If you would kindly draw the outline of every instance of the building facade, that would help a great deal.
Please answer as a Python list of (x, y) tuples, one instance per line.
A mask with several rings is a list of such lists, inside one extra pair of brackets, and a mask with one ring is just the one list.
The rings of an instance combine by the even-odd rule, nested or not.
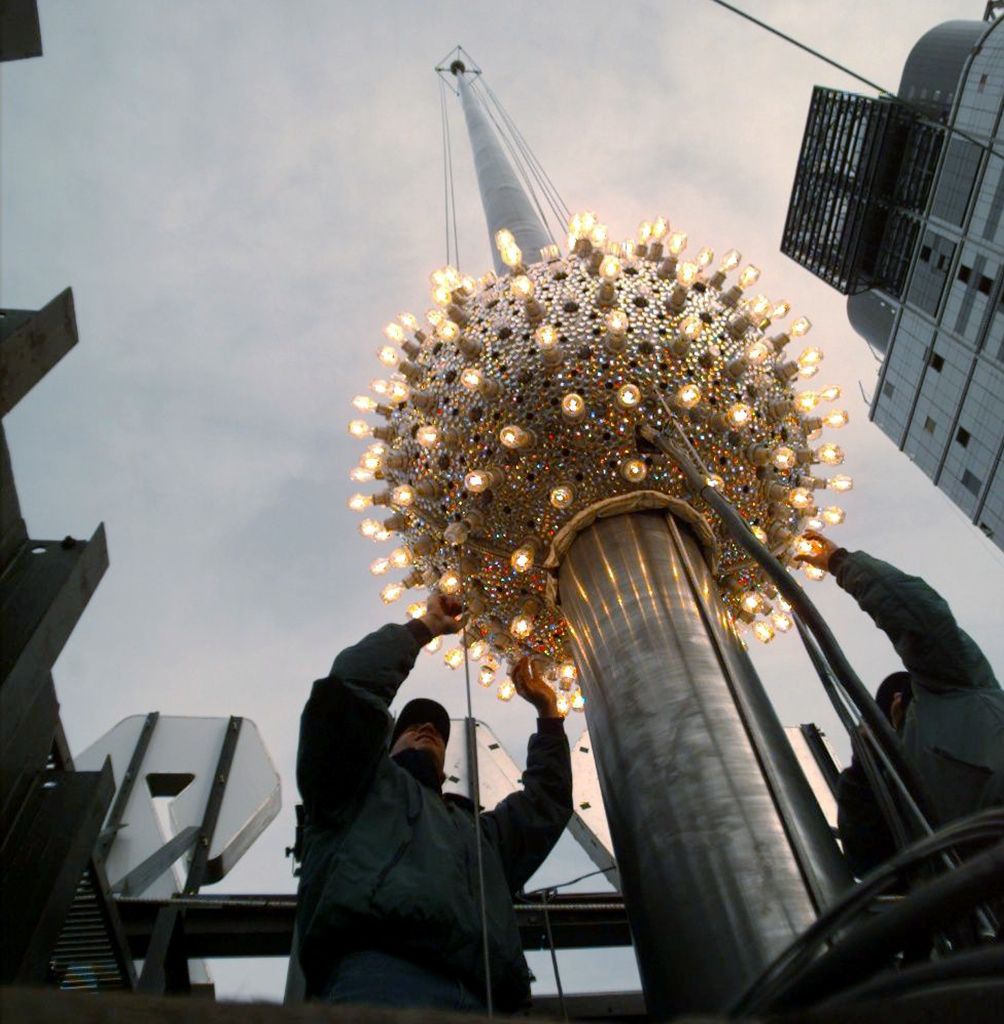
[(1004, 18), (994, 18), (991, 4), (985, 21), (954, 21), (935, 27), (918, 41), (908, 58), (895, 102), (817, 88), (813, 95), (782, 242), (782, 251), (847, 296), (850, 325), (884, 358), (869, 417), (989, 536), (1004, 549), (1004, 291), (1004, 140), (1001, 135), (1004, 76)]

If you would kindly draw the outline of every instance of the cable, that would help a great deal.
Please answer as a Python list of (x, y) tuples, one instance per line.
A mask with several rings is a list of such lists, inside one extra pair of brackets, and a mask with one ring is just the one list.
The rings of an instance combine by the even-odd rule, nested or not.
[(547, 898), (546, 893), (542, 902), (544, 921), (550, 952), (562, 1019), (567, 1022), (569, 1018), (567, 1012), (558, 964), (555, 945), (549, 917)]
[(447, 118), (445, 85), (441, 77), (439, 81), (440, 97), (443, 166), (444, 216), (446, 257), (446, 265), (450, 265), (450, 212), (448, 186), (448, 167)]
[(611, 866), (595, 870), (579, 876), (568, 881), (549, 886), (539, 888), (522, 894), (523, 898), (527, 898), (537, 894), (548, 893), (577, 883), (581, 881), (598, 875), (617, 870), (616, 865)]
[(448, 108), (444, 102), (444, 117), (449, 175), (449, 184), (454, 246), (454, 264), (459, 271), (460, 263), (456, 207), (452, 153), (452, 144)]
[[(475, 832), (479, 896), (482, 931), (483, 957), (485, 973), (487, 1015), (493, 1018), (493, 1001), (484, 872), (483, 846), (481, 828), (481, 812), (476, 729), (472, 706), (470, 667), (467, 626), (465, 621), (462, 633), (465, 672), (467, 715), (465, 723), (468, 745), (468, 758), (472, 792), (474, 796)], [(458, 575), (463, 579), (462, 558), (458, 565)]]
[(904, 100), (892, 92), (845, 66), (761, 20), (723, 0), (711, 0), (711, 2), (749, 21), (768, 32), (873, 89), (910, 112), (920, 120), (949, 134), (957, 135), (984, 151), (999, 156), (1004, 156), (1002, 152), (996, 149), (991, 142), (984, 142), (964, 131), (931, 118), (923, 108)]

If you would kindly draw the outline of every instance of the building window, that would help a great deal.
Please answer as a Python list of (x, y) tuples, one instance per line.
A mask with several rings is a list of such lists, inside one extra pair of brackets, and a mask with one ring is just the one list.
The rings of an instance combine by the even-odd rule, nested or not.
[(923, 245), (921, 249), (920, 255), (920, 259), (924, 262), (929, 262), (930, 258), (932, 254), (932, 250), (931, 246), (927, 245)]
[(969, 432), (963, 428), (959, 426), (955, 440), (963, 448), (967, 447), (971, 436)]
[(936, 353), (933, 353), (931, 359), (931, 368), (936, 372), (940, 373), (943, 367), (944, 363), (943, 357)]
[(959, 280), (967, 284), (971, 275), (971, 268), (962, 264), (960, 264), (957, 276)]
[(983, 93), (987, 84), (988, 80), (988, 74), (985, 73), (980, 76), (977, 87), (977, 93)]
[(932, 418), (928, 416), (925, 420), (923, 427), (924, 431), (930, 434), (934, 434), (936, 427), (936, 422)]
[(962, 484), (973, 496), (978, 496), (982, 487), (982, 481), (968, 470), (964, 470), (961, 480)]
[(884, 395), (891, 398), (896, 390), (894, 386), (890, 381), (884, 382), (882, 391)]
[(981, 275), (978, 286), (979, 291), (984, 294), (989, 295), (992, 287), (992, 279), (984, 275)]

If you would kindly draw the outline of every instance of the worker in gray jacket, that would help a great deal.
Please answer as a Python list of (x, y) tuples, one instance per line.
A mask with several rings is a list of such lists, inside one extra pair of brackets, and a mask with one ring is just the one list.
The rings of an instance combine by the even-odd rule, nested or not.
[[(902, 741), (904, 752), (923, 784), (938, 825), (988, 807), (1004, 805), (1004, 692), (981, 650), (956, 622), (946, 602), (929, 585), (864, 552), (848, 552), (817, 532), (805, 531), (815, 550), (797, 557), (803, 561), (832, 572), (835, 580), (890, 638), (907, 671), (886, 678), (876, 698)], [(838, 829), (854, 874), (862, 875), (893, 853), (894, 845), (860, 765), (855, 761), (841, 776), (838, 787)]]
[(513, 907), (513, 897), (546, 858), (572, 814), (570, 753), (553, 690), (528, 661), (520, 662), (512, 676), (518, 692), (538, 709), (538, 728), (530, 740), (522, 789), (480, 817), (488, 957), (484, 959), (475, 812), (470, 800), (442, 792), (444, 758), (450, 723), (444, 708), (429, 699), (413, 700), (403, 709), (393, 733), (388, 707), (422, 647), (434, 637), (461, 628), (461, 605), (451, 598), (436, 594), (423, 617), (404, 625), (388, 624), (338, 655), (329, 676), (315, 682), (301, 718), (297, 776), (307, 815), (297, 917), (300, 957), (310, 995), (332, 1001), (476, 1011), (486, 1003), (488, 977), (495, 1008), (509, 1012), (529, 1002), (529, 977)]

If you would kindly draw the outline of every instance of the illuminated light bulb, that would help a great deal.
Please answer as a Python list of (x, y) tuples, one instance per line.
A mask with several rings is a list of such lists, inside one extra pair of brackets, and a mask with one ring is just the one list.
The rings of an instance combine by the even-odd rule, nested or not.
[(495, 676), (495, 670), (486, 664), (479, 669), (478, 680), (479, 684), (483, 687), (489, 687), (494, 682)]
[(375, 473), (371, 470), (365, 468), (361, 466), (357, 466), (352, 468), (349, 472), (349, 476), (352, 481), (359, 483), (372, 481), (375, 477)]
[(370, 572), (374, 575), (383, 575), (390, 569), (390, 562), (388, 558), (381, 557), (374, 560), (370, 566)]
[(822, 389), (819, 393), (822, 400), (829, 401), (833, 401), (841, 397), (842, 392), (840, 387), (836, 385), (831, 385)]
[(559, 714), (563, 717), (567, 714), (571, 707), (571, 700), (568, 694), (561, 692), (557, 694), (555, 705)]
[(427, 311), (426, 314), (426, 320), (431, 326), (436, 327), (446, 319), (446, 317), (442, 310), (433, 308)]
[(713, 489), (720, 491), (724, 489), (725, 483), (724, 479), (719, 474), (710, 474), (705, 479), (705, 483)]
[(434, 654), (439, 651), (442, 646), (442, 636), (436, 636), (429, 643), (424, 646), (424, 651), (428, 654)]
[(735, 403), (728, 408), (727, 419), (731, 426), (739, 428), (749, 425), (752, 419), (753, 411), (751, 407), (744, 403)]
[(586, 408), (584, 399), (577, 393), (572, 392), (565, 395), (562, 400), (561, 405), (562, 414), (565, 419), (572, 421), (576, 421), (582, 419), (585, 414)]
[(667, 239), (667, 247), (672, 256), (676, 257), (686, 249), (688, 238), (687, 234), (681, 231), (677, 231), (670, 234)]
[(418, 427), (415, 434), (415, 438), (419, 445), (425, 448), (431, 448), (436, 446), (440, 439), (440, 433), (439, 428), (431, 424), (426, 424)]
[(812, 506), (813, 502), (811, 491), (803, 487), (796, 487), (791, 490), (787, 497), (788, 504), (797, 509), (804, 509)]
[(639, 226), (637, 234), (637, 239), (640, 244), (647, 244), (653, 233), (653, 225), (647, 221), (643, 221)]
[(802, 337), (810, 332), (812, 325), (810, 320), (804, 316), (796, 319), (791, 325), (788, 332), (792, 338), (797, 338)]
[(380, 524), (376, 532), (373, 534), (372, 539), (379, 542), (385, 541), (389, 539), (391, 535), (391, 531), (382, 524)]
[(798, 376), (804, 379), (809, 379), (817, 375), (819, 371), (819, 367), (815, 365), (809, 365), (805, 366), (799, 366), (797, 369)]
[(533, 548), (528, 545), (524, 545), (516, 549), (511, 556), (510, 563), (514, 570), (521, 573), (529, 571), (533, 567), (535, 554)]
[(495, 237), (495, 244), (500, 249), (509, 245), (515, 244), (515, 238), (511, 231), (505, 228), (497, 230)]
[(809, 530), (821, 531), (825, 529), (826, 524), (822, 519), (815, 517), (811, 517), (804, 520), (804, 527)]
[(682, 386), (676, 393), (676, 399), (678, 404), (685, 409), (690, 409), (696, 407), (701, 400), (702, 396), (700, 388), (695, 384), (689, 383)]
[(816, 543), (804, 536), (795, 537), (794, 546), (795, 553), (799, 555), (812, 555), (816, 550)]
[(833, 410), (821, 419), (824, 425), (835, 429), (839, 429), (846, 425), (849, 420), (849, 416), (846, 410)]
[(579, 688), (574, 693), (572, 699), (572, 710), (579, 712), (583, 712), (585, 705), (585, 697)]
[(419, 329), (419, 321), (414, 315), (409, 312), (406, 312), (399, 314), (398, 319), (401, 324), (407, 331), (414, 332)]
[(391, 322), (386, 325), (383, 332), (386, 338), (392, 343), (399, 344), (403, 342), (406, 336), (403, 328), (399, 323)]
[(436, 327), (436, 335), (443, 341), (451, 342), (457, 339), (460, 334), (460, 328), (454, 321), (447, 319), (443, 319)]
[(433, 301), (442, 306), (449, 306), (452, 296), (450, 290), (444, 285), (439, 285), (432, 289), (431, 294)]
[(827, 488), (837, 492), (846, 492), (853, 489), (853, 479), (849, 476), (841, 474), (837, 474), (827, 481)]
[(625, 409), (632, 409), (637, 407), (641, 400), (641, 391), (636, 385), (629, 383), (620, 387), (617, 392), (617, 401), (620, 406)]
[(382, 364), (388, 367), (393, 368), (397, 366), (399, 362), (399, 356), (398, 351), (392, 346), (386, 345), (381, 347), (377, 351), (377, 357)]
[(782, 300), (774, 305), (770, 313), (770, 320), (774, 321), (785, 318), (791, 311), (791, 303), (786, 300)]
[(399, 404), (407, 400), (411, 395), (411, 389), (407, 383), (403, 381), (394, 379), (388, 382), (387, 396), (388, 400), (394, 404)]
[(408, 548), (404, 547), (398, 547), (391, 552), (388, 558), (391, 565), (396, 568), (401, 569), (409, 567), (412, 563), (412, 555)]
[(785, 446), (780, 446), (772, 452), (771, 460), (778, 469), (787, 470), (793, 469), (797, 462), (797, 456), (792, 448)]
[(750, 527), (751, 531), (761, 543), (767, 543), (767, 533), (759, 525), (754, 525)]
[(775, 636), (775, 632), (773, 626), (765, 620), (759, 620), (752, 626), (752, 631), (757, 640), (765, 644), (771, 642)]
[(658, 241), (665, 237), (669, 229), (669, 225), (666, 219), (660, 216), (653, 221), (651, 227), (651, 235), (653, 240)]
[(802, 563), (802, 570), (807, 578), (817, 581), (823, 579), (826, 575), (826, 571), (816, 566), (806, 563)]
[(499, 685), (497, 689), (497, 698), (504, 703), (510, 701), (517, 691), (514, 684), (510, 678), (506, 677)]
[(558, 668), (558, 679), (561, 684), (566, 687), (570, 686), (576, 682), (578, 677), (577, 669), (574, 663), (570, 662), (563, 662)]
[(515, 298), (525, 300), (529, 299), (534, 295), (535, 287), (533, 282), (527, 275), (518, 275), (512, 279), (510, 286), (510, 294)]
[(823, 509), (820, 514), (821, 518), (830, 525), (839, 525), (844, 522), (846, 515), (845, 511), (841, 508), (837, 506), (830, 506)]
[(399, 485), (392, 490), (391, 495), (391, 502), (395, 505), (403, 507), (409, 507), (414, 503), (416, 495), (415, 489), (409, 485)]
[(761, 602), (761, 598), (759, 594), (753, 591), (749, 591), (744, 594), (741, 600), (741, 604), (744, 609), (749, 612), (755, 612), (760, 608)]
[(772, 308), (772, 303), (765, 295), (758, 295), (746, 305), (747, 310), (749, 317), (757, 325), (768, 318)]
[(454, 647), (447, 650), (444, 655), (444, 661), (447, 666), (454, 670), (459, 668), (464, 663), (464, 653), (462, 649)]
[(383, 460), (381, 456), (374, 452), (368, 451), (361, 457), (360, 464), (360, 468), (372, 475), (382, 469), (383, 464)]
[(480, 470), (473, 470), (464, 477), (465, 487), (472, 493), (482, 493), (490, 487), (491, 483), (491, 478), (489, 474)]
[(739, 275), (737, 283), (740, 289), (744, 290), (750, 287), (758, 281), (760, 276), (760, 270), (756, 267), (752, 265), (748, 265)]
[(689, 287), (697, 278), (701, 268), (695, 262), (685, 261), (678, 266), (676, 273), (676, 277), (679, 284), (685, 287)]
[(761, 340), (757, 340), (747, 347), (745, 354), (746, 359), (755, 364), (762, 364), (770, 355), (772, 350), (768, 344)]
[(780, 632), (785, 633), (789, 632), (792, 628), (794, 624), (792, 617), (784, 611), (776, 611), (771, 616), (771, 621), (775, 629)]
[(617, 257), (610, 255), (606, 255), (601, 261), (599, 267), (599, 274), (602, 279), (606, 281), (611, 282), (617, 279), (621, 273), (622, 267), (621, 261)]
[(522, 264), (522, 251), (515, 243), (500, 250), (500, 258), (505, 265), (511, 268), (519, 268)]
[(397, 580), (386, 585), (381, 589), (380, 594), (381, 599), (385, 604), (389, 604), (397, 600), (403, 593), (405, 589), (402, 583)]
[(787, 602), (784, 598), (779, 596), (777, 599), (777, 603), (779, 607), (783, 610), (787, 612), (791, 612), (792, 608), (791, 604)]
[(533, 440), (533, 434), (523, 429), (519, 426), (515, 424), (509, 424), (501, 429), (499, 434), (500, 440), (505, 447), (512, 449), (516, 449), (529, 447)]
[(643, 459), (632, 458), (624, 461), (621, 466), (621, 474), (627, 482), (636, 483), (643, 481), (646, 477), (649, 469)]
[(574, 493), (572, 488), (567, 485), (559, 485), (551, 489), (549, 496), (549, 500), (552, 506), (557, 509), (564, 509), (570, 506), (574, 499)]
[(437, 586), (440, 592), (447, 595), (452, 595), (457, 593), (461, 590), (462, 584), (459, 574), (453, 570), (448, 570), (440, 576)]
[(512, 635), (518, 639), (525, 639), (531, 635), (533, 631), (532, 621), (528, 616), (521, 615), (514, 618), (511, 623), (509, 628)]
[(353, 511), (360, 512), (373, 504), (373, 500), (371, 495), (358, 493), (353, 495), (349, 498), (347, 503), (349, 508)]
[(419, 619), (427, 613), (427, 606), (426, 602), (413, 602), (407, 606), (406, 610), (409, 617), (413, 619)]
[(484, 378), (482, 372), (478, 369), (474, 367), (467, 367), (462, 372), (460, 378), (462, 385), (469, 390), (478, 390), (481, 386)]
[(724, 255), (719, 265), (719, 273), (726, 274), (735, 269), (739, 264), (742, 258), (740, 252), (735, 249), (730, 249)]
[(816, 450), (815, 455), (819, 462), (828, 465), (839, 465), (843, 463), (844, 459), (844, 452), (838, 445), (831, 443), (825, 443)]
[(626, 313), (620, 309), (614, 309), (609, 311), (605, 319), (606, 328), (611, 334), (621, 335), (626, 332), (628, 325), (628, 318)]
[(605, 224), (596, 224), (590, 232), (589, 235), (590, 242), (596, 247), (601, 248), (607, 243), (608, 237), (608, 230)]
[(358, 395), (353, 398), (352, 403), (355, 408), (361, 412), (371, 412), (377, 409), (378, 403), (372, 397), (364, 395)]
[(821, 350), (815, 347), (808, 347), (802, 351), (798, 358), (797, 362), (801, 368), (812, 366), (817, 366), (823, 360), (823, 354)]
[(355, 438), (360, 439), (372, 436), (372, 428), (369, 424), (362, 420), (351, 420), (348, 426), (349, 433)]
[(710, 265), (714, 258), (714, 253), (712, 249), (708, 247), (704, 247), (699, 252), (696, 259), (699, 268), (704, 269)]
[(691, 342), (697, 340), (700, 336), (704, 327), (703, 321), (697, 315), (688, 315), (682, 319), (678, 325), (677, 330), (680, 336)]
[(796, 407), (800, 412), (807, 413), (812, 412), (817, 406), (819, 402), (819, 397), (814, 391), (804, 391), (796, 395), (794, 401)]
[(557, 330), (553, 325), (545, 324), (538, 327), (534, 333), (534, 337), (538, 346), (543, 350), (549, 350), (557, 346), (559, 340)]
[(468, 645), (468, 652), (471, 659), (476, 661), (481, 659), (488, 652), (488, 644), (481, 638), (475, 640)]
[(369, 385), (370, 389), (376, 394), (382, 397), (387, 394), (389, 386), (388, 381), (381, 379), (373, 379)]

